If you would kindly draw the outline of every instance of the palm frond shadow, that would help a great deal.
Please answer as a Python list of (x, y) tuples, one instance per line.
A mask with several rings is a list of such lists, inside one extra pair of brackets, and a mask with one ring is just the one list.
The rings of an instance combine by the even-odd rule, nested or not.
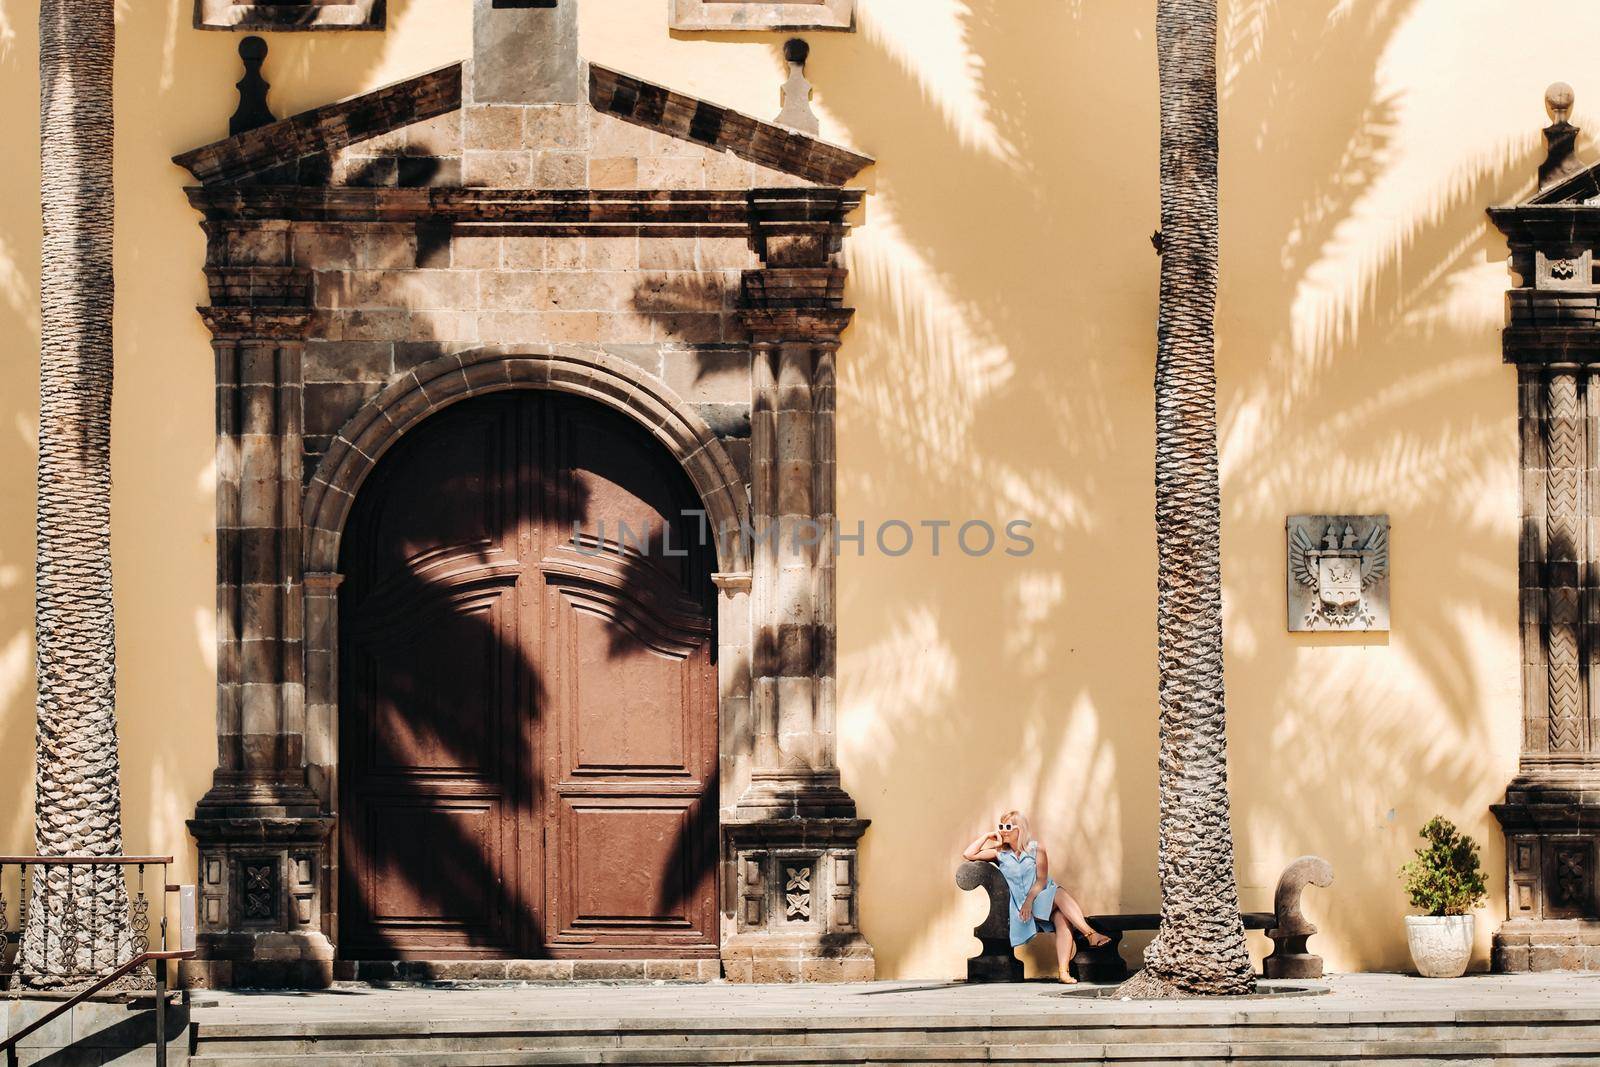
[[(1013, 804), (1036, 813), (1087, 910), (1148, 910), (1155, 902), (1154, 556), (1149, 497), (1124, 487), (1149, 486), (1156, 263), (1146, 239), (1156, 216), (1154, 53), (1139, 12), (1076, 4), (1033, 13), (1025, 35), (1005, 2), (968, 0), (959, 19), (987, 140), (974, 139), (889, 40), (831, 66), (826, 40), (812, 52), (817, 82), (852, 143), (901, 148), (880, 173), (872, 229), (852, 237), (850, 302), (860, 308), (840, 380), (841, 512), (884, 514), (1033, 514), (1037, 552), (1009, 570), (941, 558), (841, 566), (842, 693), (843, 764), (874, 828), (863, 844), (863, 913), (884, 974), (958, 971), (966, 943), (941, 941), (974, 909), (951, 890), (933, 917), (898, 906), (895, 872), (923, 866), (941, 842), (951, 857), (992, 812)], [(1511, 388), (1497, 359), (1497, 320), (1440, 315), (1456, 279), (1494, 247), (1481, 208), (1512, 197), (1533, 169), (1532, 137), (1441, 169), (1437, 188), (1391, 238), (1349, 228), (1371, 217), (1367, 199), (1389, 179), (1402, 117), (1379, 63), (1416, 0), (1241, 0), (1224, 6), (1223, 287), (1218, 329), (1232, 765), (1257, 769), (1235, 779), (1234, 818), (1246, 907), (1267, 907), (1278, 862), (1309, 851), (1359, 858), (1325, 924), (1345, 965), (1383, 962), (1382, 940), (1359, 936), (1360, 916), (1389, 906), (1389, 850), (1371, 847), (1375, 808), (1421, 779), (1440, 804), (1486, 804), (1493, 756), (1483, 714), (1495, 700), (1475, 662), (1485, 620), (1507, 619), (1515, 596), (1515, 517), (1483, 509), (1473, 490), (1502, 491), (1516, 470)], [(1284, 513), (1333, 506), (1332, 499), (1399, 515), (1397, 597), (1424, 586), (1448, 591), (1443, 606), (1403, 618), (1394, 676), (1419, 681), (1402, 694), (1354, 664), (1317, 661), (1282, 635), (1282, 555), (1228, 548), (1280, 538)], [(1318, 325), (1301, 303), (1352, 240), (1376, 243)], [(1420, 734), (1407, 725), (1423, 707), (1444, 714), (1443, 733)], [(1355, 736), (1373, 760), (1358, 768), (1338, 764)], [(1504, 408), (1485, 409), (1484, 395), (1503, 387)], [(878, 39), (867, 11), (861, 33)]]

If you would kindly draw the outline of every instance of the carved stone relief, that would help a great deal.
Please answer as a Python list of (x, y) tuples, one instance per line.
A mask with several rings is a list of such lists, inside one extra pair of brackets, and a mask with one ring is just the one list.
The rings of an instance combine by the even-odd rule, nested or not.
[(1593, 286), (1592, 251), (1585, 249), (1577, 252), (1565, 254), (1547, 254), (1543, 252), (1536, 252), (1536, 271), (1535, 288), (1542, 289), (1590, 290)]
[(1390, 628), (1389, 607), (1389, 524), (1388, 515), (1300, 515), (1286, 520), (1288, 629), (1293, 632), (1345, 632), (1386, 631)]
[(811, 883), (812, 871), (810, 866), (791, 867), (786, 867), (787, 876), (785, 890), (786, 918), (791, 921), (800, 920), (807, 920), (811, 918), (812, 903)]

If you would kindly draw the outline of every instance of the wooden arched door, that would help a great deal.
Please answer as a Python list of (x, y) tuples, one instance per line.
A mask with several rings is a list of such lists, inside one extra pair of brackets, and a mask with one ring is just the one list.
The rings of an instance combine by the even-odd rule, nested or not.
[(679, 464), (638, 425), (596, 403), (552, 393), (520, 391), (463, 401), (417, 427), (384, 457), (358, 495), (343, 539), (340, 603), (340, 953), (346, 959), (517, 957), (635, 958), (713, 956), (717, 947), (717, 715), (709, 544), (701, 545), (699, 502)]

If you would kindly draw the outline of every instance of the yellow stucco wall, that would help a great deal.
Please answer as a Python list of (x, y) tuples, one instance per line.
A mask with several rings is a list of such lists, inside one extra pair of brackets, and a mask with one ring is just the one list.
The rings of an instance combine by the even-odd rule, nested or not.
[[(1151, 516), (1157, 129), (1152, 0), (860, 0), (859, 33), (809, 36), (824, 135), (875, 155), (862, 226), (850, 240), (850, 301), (861, 310), (840, 359), (840, 510), (847, 521), (1032, 518), (1038, 549), (1029, 559), (848, 555), (840, 562), (841, 765), (871, 829), (863, 848), (863, 922), (887, 978), (960, 975), (982, 903), (950, 884), (957, 850), (1007, 805), (1028, 810), (1063, 879), (1089, 910), (1154, 909), (1154, 546)], [(1515, 600), (1516, 462), (1513, 373), (1498, 362), (1505, 252), (1481, 212), (1524, 191), (1536, 166), (1543, 86), (1560, 76), (1577, 86), (1579, 124), (1600, 83), (1586, 83), (1600, 12), (1581, 0), (1547, 0), (1537, 12), (1500, 0), (1223, 0), (1223, 286), (1219, 318), (1228, 674), (1236, 837), (1245, 905), (1266, 908), (1278, 869), (1304, 851), (1332, 859), (1339, 885), (1307, 901), (1333, 969), (1396, 968), (1406, 963), (1396, 871), (1426, 817), (1443, 811), (1483, 841), (1494, 902), (1480, 927), (1480, 958), (1503, 907), (1502, 840), (1487, 810), (1515, 769), (1519, 710)], [(126, 832), (129, 849), (193, 856), (182, 824), (208, 783), (214, 756), (211, 356), (193, 305), (203, 301), (203, 239), (169, 156), (221, 136), (234, 105), (237, 36), (190, 29), (191, 0), (145, 0), (119, 6), (115, 545)], [(31, 557), (38, 300), (36, 5), (0, 1), (0, 339), (0, 851), (31, 850)], [(1388, 511), (1393, 521), (1393, 634), (1377, 639), (1284, 632), (1283, 516), (1301, 511)], [(586, 57), (761, 116), (777, 113), (782, 35), (670, 36), (663, 0), (583, 0)], [(387, 34), (271, 35), (274, 109), (286, 115), (467, 56), (471, 21), (465, 0), (391, 0)]]

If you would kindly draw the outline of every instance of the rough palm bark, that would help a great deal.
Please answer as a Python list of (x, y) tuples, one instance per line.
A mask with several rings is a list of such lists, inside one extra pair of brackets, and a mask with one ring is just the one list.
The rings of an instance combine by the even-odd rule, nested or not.
[(1158, 870), (1162, 896), (1161, 926), (1145, 957), (1145, 969), (1123, 986), (1123, 994), (1138, 996), (1226, 995), (1250, 992), (1255, 988), (1238, 904), (1227, 787), (1221, 605), (1220, 500), (1216, 428), (1214, 315), (1218, 272), (1218, 106), (1216, 72), (1217, 0), (1157, 0), (1157, 35), (1160, 81), (1161, 278), (1156, 379), (1156, 509), (1158, 552), (1159, 752)]
[[(110, 428), (113, 364), (112, 181), (114, 0), (40, 0), (42, 222), (40, 416), (36, 535), (37, 738), (36, 790), (36, 848), (41, 855), (116, 855), (122, 852), (118, 742), (114, 712), (115, 678), (110, 529)], [(126, 881), (118, 868), (36, 868), (20, 959), (22, 978), (35, 986), (71, 986), (112, 967), (132, 952)]]

